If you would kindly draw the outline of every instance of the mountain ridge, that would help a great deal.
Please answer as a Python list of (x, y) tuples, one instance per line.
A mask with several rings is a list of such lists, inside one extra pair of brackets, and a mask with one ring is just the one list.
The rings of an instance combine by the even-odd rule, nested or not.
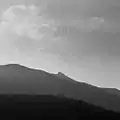
[(20, 65), (14, 64), (10, 64), (8, 65), (4, 65), (0, 66), (0, 93), (8, 93), (12, 94), (17, 93), (39, 94), (61, 95), (62, 95), (66, 96), (64, 97), (73, 98), (78, 100), (82, 100), (89, 103), (103, 107), (109, 110), (120, 111), (120, 96), (113, 92), (114, 93), (111, 93), (107, 90), (111, 88), (108, 88), (104, 89), (99, 87), (88, 84), (83, 82), (79, 82), (72, 79), (67, 76), (63, 73), (60, 72), (56, 74), (52, 74), (44, 71), (43, 70), (33, 69)]

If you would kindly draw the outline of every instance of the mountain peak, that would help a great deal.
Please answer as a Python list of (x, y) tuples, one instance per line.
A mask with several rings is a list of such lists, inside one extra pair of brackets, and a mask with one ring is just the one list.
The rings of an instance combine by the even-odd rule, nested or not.
[(59, 77), (67, 79), (65, 78), (69, 79), (67, 78), (71, 79), (63, 73), (62, 72), (58, 72), (57, 75)]
[(60, 72), (58, 72), (57, 75), (62, 76), (66, 76), (64, 73)]

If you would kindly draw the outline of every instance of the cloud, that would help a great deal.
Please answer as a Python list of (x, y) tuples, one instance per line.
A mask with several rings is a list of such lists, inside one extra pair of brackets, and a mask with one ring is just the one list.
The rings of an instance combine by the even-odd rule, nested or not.
[[(58, 24), (58, 28), (61, 26), (68, 28), (65, 30), (68, 30), (70, 28), (74, 28), (78, 30), (80, 32), (85, 32), (83, 33), (96, 31), (101, 32), (108, 32), (113, 33), (120, 32), (120, 22), (116, 20), (115, 22), (115, 20), (107, 19), (103, 17), (92, 17), (82, 18), (82, 17), (78, 19), (68, 19), (62, 20), (60, 21), (59, 19)], [(67, 31), (63, 31), (66, 32), (67, 34)]]
[(91, 18), (76, 20), (72, 20), (69, 24), (69, 25), (74, 27), (77, 28), (82, 31), (87, 31), (85, 32), (90, 31), (100, 29), (104, 23), (104, 18), (96, 17), (91, 17)]
[(55, 19), (61, 25), (70, 26), (75, 27), (81, 31), (87, 32), (92, 31), (100, 30), (104, 32), (120, 32), (120, 18), (119, 14), (120, 8), (120, 1), (118, 0), (112, 1), (114, 0), (50, 0), (50, 2), (48, 4), (48, 10), (47, 10), (50, 17)]
[(102, 29), (103, 29), (103, 28), (106, 23), (107, 22), (103, 19), (105, 18), (99, 17), (93, 17), (89, 18), (85, 18), (75, 19), (63, 20), (58, 22), (58, 27), (57, 27), (59, 31), (59, 28), (66, 28), (64, 29), (63, 30), (65, 36), (65, 33), (69, 34), (67, 33), (71, 31), (68, 30), (73, 29), (75, 29), (81, 33), (82, 32), (86, 32), (84, 33), (89, 32), (96, 31)]
[[(41, 8), (34, 5), (26, 5), (23, 4), (19, 5), (14, 5), (7, 8), (3, 10), (0, 16), (0, 55), (3, 54), (8, 54), (11, 50), (12, 54), (16, 49), (16, 48), (20, 50), (17, 51), (24, 51), (31, 52), (28, 50), (32, 50), (33, 47), (36, 48), (40, 46), (32, 43), (39, 41), (50, 38), (49, 39), (49, 40), (53, 38), (55, 28), (53, 20), (45, 18), (42, 13), (41, 10)], [(39, 43), (40, 45), (40, 42)]]
[(44, 35), (44, 34), (39, 32), (39, 30), (43, 28), (50, 29), (50, 26), (51, 22), (47, 20), (43, 18), (45, 17), (39, 16), (39, 8), (35, 7), (37, 6), (32, 5), (28, 6), (22, 5), (15, 5), (17, 6), (12, 6), (2, 13), (2, 22), (1, 24), (3, 28), (3, 26), (7, 29), (11, 29), (13, 33), (15, 33), (19, 36), (26, 36), (33, 39), (37, 39), (37, 40), (42, 38)]

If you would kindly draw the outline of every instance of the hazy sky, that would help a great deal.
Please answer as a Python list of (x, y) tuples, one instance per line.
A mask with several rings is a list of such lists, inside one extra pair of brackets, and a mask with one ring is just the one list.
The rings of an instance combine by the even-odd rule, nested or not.
[(78, 80), (105, 87), (115, 87), (120, 88), (120, 24), (120, 0), (3, 0), (5, 1), (0, 0), (0, 60), (0, 64), (14, 63), (18, 63), (26, 65), (30, 67), (43, 69), (50, 72), (55, 72), (61, 71), (72, 77)]

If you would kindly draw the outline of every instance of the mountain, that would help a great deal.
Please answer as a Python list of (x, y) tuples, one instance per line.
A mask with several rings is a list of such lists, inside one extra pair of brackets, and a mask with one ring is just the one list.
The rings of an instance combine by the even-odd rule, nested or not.
[(119, 111), (120, 113), (120, 96), (114, 92), (108, 92), (112, 89), (110, 88), (102, 88), (91, 85), (86, 83), (80, 82), (78, 82), (70, 78), (64, 74), (59, 72), (58, 74), (52, 74), (41, 70), (37, 70), (25, 67), (25, 66), (14, 64), (10, 64), (8, 65), (4, 65), (0, 66), (0, 93), (3, 94), (17, 94), (15, 93), (24, 94), (31, 94), (50, 95), (55, 95), (60, 96), (58, 97), (64, 96), (68, 98), (72, 98), (78, 100), (82, 100), (86, 102), (91, 103), (94, 105), (100, 106), (105, 108), (106, 109), (110, 110)]

